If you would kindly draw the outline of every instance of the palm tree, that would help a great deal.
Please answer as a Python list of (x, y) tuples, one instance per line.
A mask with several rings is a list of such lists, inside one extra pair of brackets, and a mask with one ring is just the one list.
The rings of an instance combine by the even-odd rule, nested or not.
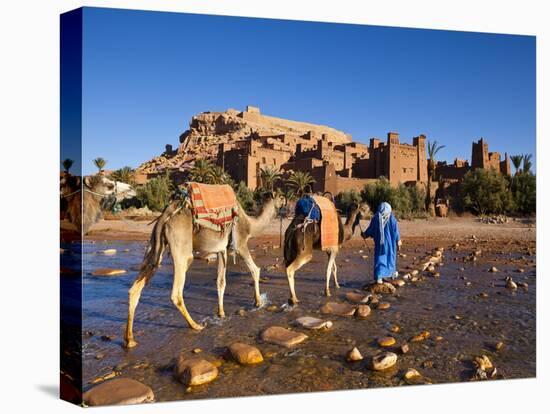
[(126, 166), (116, 170), (111, 174), (111, 178), (117, 181), (133, 185), (135, 181), (135, 172), (131, 167), (127, 166)]
[(527, 173), (527, 174), (531, 173), (532, 161), (531, 162), (532, 156), (532, 154), (524, 154), (523, 157), (523, 167), (522, 172)]
[(426, 201), (426, 207), (429, 212), (434, 212), (431, 191), (432, 183), (434, 179), (436, 166), (436, 161), (435, 157), (438, 152), (446, 146), (442, 145), (438, 145), (438, 141), (428, 141), (428, 163), (427, 167), (428, 171), (428, 179)]
[(190, 177), (191, 181), (202, 183), (209, 183), (211, 180), (212, 171), (215, 166), (208, 160), (204, 159), (200, 159), (195, 161), (193, 166), (190, 170)]
[(100, 157), (99, 157), (95, 159), (94, 158), (93, 162), (97, 168), (98, 168), (99, 172), (103, 172), (103, 170), (107, 162), (106, 160)]
[(279, 170), (275, 168), (270, 167), (260, 168), (260, 175), (262, 186), (265, 190), (273, 191), (275, 183), (280, 180), (281, 174)]
[(209, 174), (207, 178), (207, 183), (212, 184), (227, 184), (232, 185), (232, 180), (228, 173), (224, 169), (217, 165), (213, 165)]
[(62, 164), (64, 169), (64, 171), (67, 175), (68, 174), (70, 169), (72, 166), (74, 162), (72, 159), (66, 158), (68, 159), (63, 160)]
[(297, 193), (301, 195), (304, 191), (307, 186), (316, 183), (314, 179), (308, 172), (296, 171), (292, 171), (289, 176), (287, 181), (291, 186), (295, 188)]
[(515, 169), (515, 174), (516, 176), (522, 170), (520, 169), (523, 159), (524, 159), (524, 155), (513, 155), (509, 157)]

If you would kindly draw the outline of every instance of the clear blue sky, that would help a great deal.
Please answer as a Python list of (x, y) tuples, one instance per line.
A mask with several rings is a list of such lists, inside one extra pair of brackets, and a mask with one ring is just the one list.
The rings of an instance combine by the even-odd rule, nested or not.
[(410, 143), (413, 136), (423, 133), (447, 146), (437, 158), (452, 161), (456, 156), (470, 160), (472, 142), (482, 136), (488, 140), (491, 151), (535, 154), (535, 38), (531, 36), (504, 35), (258, 19), (90, 8), (84, 9), (83, 91), (83, 169), (85, 174), (95, 171), (91, 159), (100, 156), (108, 160), (107, 168), (114, 169), (127, 165), (134, 167), (162, 152), (166, 143), (177, 145), (180, 134), (187, 129), (192, 115), (209, 110), (242, 109), (248, 104), (260, 107), (264, 114), (328, 125), (352, 134), (354, 140), (367, 143), (370, 137), (385, 137), (389, 130), (400, 132), (400, 141)]

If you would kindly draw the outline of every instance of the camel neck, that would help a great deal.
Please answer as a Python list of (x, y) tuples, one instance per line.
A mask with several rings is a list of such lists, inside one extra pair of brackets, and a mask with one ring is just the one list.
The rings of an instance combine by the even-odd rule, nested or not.
[(245, 213), (244, 214), (245, 218), (249, 221), (250, 225), (251, 235), (253, 237), (263, 232), (275, 215), (275, 209), (274, 200), (271, 199), (262, 206), (260, 214), (257, 217), (249, 216)]

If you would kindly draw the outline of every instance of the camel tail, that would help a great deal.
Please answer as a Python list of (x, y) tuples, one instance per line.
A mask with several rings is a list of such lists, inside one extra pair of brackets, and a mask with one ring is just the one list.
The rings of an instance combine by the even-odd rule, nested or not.
[(144, 278), (149, 281), (161, 264), (163, 255), (167, 244), (166, 237), (164, 231), (166, 223), (176, 214), (181, 210), (180, 206), (174, 203), (168, 205), (162, 213), (156, 220), (154, 227), (152, 231), (148, 246), (144, 256), (138, 277), (138, 279)]

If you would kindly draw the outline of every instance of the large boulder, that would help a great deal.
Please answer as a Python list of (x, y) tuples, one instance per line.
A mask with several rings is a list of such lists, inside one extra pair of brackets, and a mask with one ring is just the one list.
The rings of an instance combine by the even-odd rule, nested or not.
[(89, 406), (116, 405), (135, 404), (154, 401), (154, 393), (150, 387), (138, 381), (128, 378), (118, 378), (101, 383), (83, 394), (83, 403)]

